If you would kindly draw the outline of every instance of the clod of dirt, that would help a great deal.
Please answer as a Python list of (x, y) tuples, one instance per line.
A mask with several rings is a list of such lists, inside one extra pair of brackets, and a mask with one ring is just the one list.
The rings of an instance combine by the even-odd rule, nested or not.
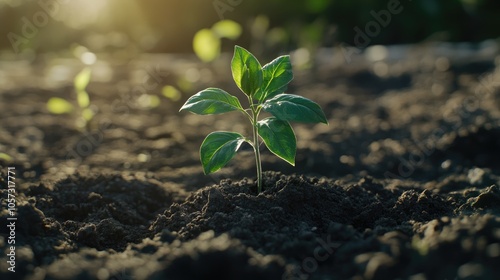
[(71, 253), (49, 265), (46, 271), (48, 279), (118, 279), (122, 280), (143, 279), (265, 279), (279, 279), (284, 274), (286, 267), (284, 260), (278, 256), (264, 256), (243, 246), (238, 240), (231, 238), (225, 234), (215, 237), (213, 231), (209, 231), (202, 234), (197, 238), (184, 243), (178, 241), (171, 244), (162, 243), (159, 238), (150, 239), (146, 238), (139, 243), (130, 245), (122, 252), (99, 251), (91, 248), (83, 248), (79, 253)]
[[(158, 181), (144, 182), (137, 180), (127, 180), (119, 176), (105, 177), (101, 176), (96, 178), (83, 177), (71, 178), (58, 182), (52, 190), (42, 185), (31, 187), (27, 193), (35, 198), (35, 204), (45, 215), (55, 218), (62, 226), (62, 231), (75, 236), (74, 240), (88, 246), (100, 249), (106, 248), (123, 249), (128, 242), (138, 242), (148, 234), (147, 229), (150, 220), (173, 201), (175, 193), (163, 188)], [(79, 181), (79, 185), (74, 184), (74, 181)]]
[(435, 279), (441, 279), (458, 277), (460, 279), (495, 279), (495, 275), (498, 276), (500, 272), (498, 265), (500, 258), (500, 218), (488, 214), (483, 216), (476, 215), (453, 218), (445, 217), (438, 220), (434, 220), (424, 225), (417, 230), (419, 234), (414, 237), (412, 243), (412, 248), (418, 253), (414, 255), (412, 265), (414, 270), (418, 266), (425, 267), (428, 276), (432, 276)]
[(498, 212), (500, 211), (500, 189), (497, 185), (493, 185), (480, 191), (478, 195), (467, 200), (467, 203), (462, 207), (469, 207), (475, 209), (483, 209)]

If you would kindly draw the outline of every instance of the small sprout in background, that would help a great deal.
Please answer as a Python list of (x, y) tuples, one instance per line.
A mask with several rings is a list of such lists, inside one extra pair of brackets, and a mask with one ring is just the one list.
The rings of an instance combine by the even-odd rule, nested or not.
[[(166, 85), (162, 87), (161, 92), (162, 95), (169, 100), (175, 102), (181, 100), (183, 93), (187, 92), (191, 92), (198, 82), (199, 82), (201, 74), (196, 68), (190, 68), (186, 70), (185, 74), (177, 78), (174, 85)], [(212, 76), (210, 72), (208, 76)]]
[(181, 96), (182, 96), (180, 91), (176, 88), (175, 87), (170, 85), (167, 85), (162, 88), (162, 95), (169, 99), (173, 101), (176, 101), (180, 100)]
[(90, 107), (90, 99), (88, 94), (86, 88), (90, 81), (91, 76), (91, 72), (90, 68), (86, 67), (75, 77), (74, 81), (74, 85), (77, 96), (77, 102), (80, 108), (81, 113), (81, 117), (77, 123), (80, 128), (88, 128), (89, 123), (93, 118), (95, 113)]
[[(259, 194), (262, 190), (262, 170), (260, 156), (260, 139), (262, 139), (268, 149), (274, 154), (292, 165), (295, 165), (296, 143), (295, 134), (288, 121), (294, 121), (312, 123), (323, 123), (328, 124), (326, 117), (318, 104), (306, 98), (296, 95), (284, 93), (293, 78), (292, 67), (289, 55), (281, 56), (262, 67), (258, 60), (252, 54), (242, 47), (235, 46), (234, 54), (231, 64), (232, 76), (237, 86), (247, 97), (250, 108), (244, 109), (236, 97), (218, 88), (208, 88), (199, 92), (188, 99), (179, 111), (186, 110), (199, 115), (218, 114), (234, 111), (238, 111), (247, 116), (252, 126), (253, 134), (251, 140), (236, 132), (218, 131), (210, 133), (203, 142), (200, 149), (200, 158), (205, 174), (209, 174), (217, 171), (226, 165), (235, 155), (241, 145), (246, 142), (252, 146), (254, 151), (257, 169), (257, 187)], [(259, 114), (264, 110), (274, 116), (259, 120)]]
[(51, 113), (56, 114), (65, 114), (72, 113), (74, 109), (73, 105), (64, 99), (56, 97), (52, 97), (48, 100), (47, 104), (47, 108)]
[[(89, 95), (86, 90), (86, 88), (90, 81), (91, 76), (91, 72), (90, 68), (85, 68), (77, 74), (74, 80), (74, 86), (76, 94), (77, 102), (79, 109), (79, 117), (76, 124), (78, 128), (82, 129), (83, 128), (88, 129), (89, 123), (93, 118), (95, 114), (94, 110), (91, 108)], [(47, 108), (51, 113), (56, 114), (68, 114), (74, 112), (75, 108), (71, 103), (64, 99), (56, 97), (53, 97), (48, 100), (47, 104)]]
[(226, 38), (231, 40), (235, 40), (239, 38), (242, 32), (242, 28), (238, 23), (231, 20), (223, 20), (214, 24), (211, 29), (219, 38)]
[(13, 158), (9, 155), (5, 153), (1, 152), (0, 153), (0, 160), (3, 160), (7, 162), (12, 162), (13, 160)]
[(209, 62), (213, 61), (219, 57), (221, 52), (221, 39), (226, 38), (232, 40), (236, 40), (241, 35), (242, 31), (241, 26), (237, 23), (233, 21), (229, 20), (223, 20), (214, 24), (211, 29), (202, 29), (197, 32), (194, 36), (193, 41), (193, 49), (195, 53), (201, 60), (205, 62)]
[(193, 48), (195, 53), (201, 60), (205, 62), (209, 62), (215, 60), (220, 54), (220, 44), (221, 46), (220, 40), (212, 30), (208, 29), (202, 29), (197, 32), (194, 37), (193, 42)]

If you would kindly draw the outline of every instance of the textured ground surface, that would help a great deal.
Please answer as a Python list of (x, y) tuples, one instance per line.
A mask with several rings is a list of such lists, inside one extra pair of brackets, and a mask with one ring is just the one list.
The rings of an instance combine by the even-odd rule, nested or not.
[[(211, 176), (203, 175), (197, 154), (204, 137), (213, 130), (232, 130), (247, 134), (250, 130), (238, 114), (202, 117), (177, 111), (183, 102), (195, 92), (209, 86), (217, 86), (239, 95), (231, 80), (228, 58), (209, 67), (198, 64), (193, 58), (174, 56), (144, 56), (126, 63), (103, 57), (93, 68), (93, 78), (88, 90), (97, 113), (87, 132), (76, 129), (76, 115), (51, 115), (44, 105), (50, 97), (57, 96), (75, 101), (70, 79), (83, 67), (75, 60), (46, 57), (33, 62), (7, 61), (0, 62), (0, 151), (12, 156), (12, 161), (0, 160), (2, 208), (0, 225), (7, 224), (7, 166), (15, 167), (18, 215), (16, 226), (16, 273), (7, 272), (8, 230), (0, 227), (0, 271), (2, 279), (417, 279), (497, 279), (500, 269), (500, 63), (498, 47), (490, 45), (472, 48), (455, 45), (390, 48), (386, 59), (377, 60), (384, 51), (373, 47), (367, 56), (353, 56), (348, 64), (339, 52), (334, 57), (322, 51), (313, 70), (297, 70), (288, 92), (305, 96), (320, 103), (331, 125), (293, 124), (298, 138), (297, 164), (293, 167), (263, 151), (264, 192), (257, 195), (251, 149), (247, 145), (226, 168)], [(159, 94), (165, 84), (180, 85), (185, 89), (180, 101), (172, 101)], [(159, 96), (161, 104), (150, 109), (150, 95)]]

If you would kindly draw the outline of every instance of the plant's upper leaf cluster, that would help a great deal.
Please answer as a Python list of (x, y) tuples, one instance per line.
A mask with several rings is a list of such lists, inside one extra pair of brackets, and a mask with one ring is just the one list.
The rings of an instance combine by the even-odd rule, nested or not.
[[(284, 93), (293, 77), (292, 68), (289, 56), (281, 56), (262, 67), (257, 59), (250, 52), (236, 45), (231, 65), (233, 79), (237, 86), (247, 95), (252, 106), (252, 113), (258, 115), (261, 109), (274, 116), (257, 122), (256, 118), (250, 118), (257, 129), (259, 135), (271, 152), (293, 165), (295, 164), (296, 138), (289, 121), (312, 123), (328, 123), (326, 117), (318, 104), (304, 97)], [(206, 174), (214, 172), (226, 165), (228, 161), (232, 159), (243, 142), (248, 142), (255, 147), (258, 143), (252, 143), (239, 134), (231, 132), (213, 132), (206, 137), (200, 149), (201, 161)], [(187, 110), (194, 113), (203, 115), (210, 114), (218, 114), (238, 110), (248, 115), (236, 97), (220, 89), (214, 88), (209, 88), (199, 92), (187, 100), (180, 110)]]
[(231, 67), (233, 78), (238, 87), (247, 95), (260, 102), (262, 102), (269, 98), (271, 98), (278, 94), (282, 93), (286, 90), (288, 85), (293, 78), (292, 68), (290, 58), (288, 55), (279, 57), (262, 67), (257, 59), (249, 52), (243, 48), (236, 46), (233, 58), (231, 63)]

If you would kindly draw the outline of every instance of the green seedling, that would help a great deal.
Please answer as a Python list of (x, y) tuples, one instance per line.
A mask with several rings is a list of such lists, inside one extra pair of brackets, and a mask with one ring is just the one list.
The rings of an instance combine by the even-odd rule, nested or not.
[(218, 58), (220, 54), (221, 44), (221, 39), (226, 38), (232, 40), (236, 40), (241, 35), (242, 29), (238, 23), (231, 20), (221, 20), (213, 25), (210, 29), (205, 28), (200, 30), (194, 35), (193, 40), (193, 49), (195, 53), (201, 60), (205, 62), (209, 62), (213, 61)]
[(14, 159), (9, 155), (5, 153), (1, 152), (0, 153), (0, 160), (3, 160), (7, 162), (10, 162)]
[[(79, 73), (78, 73), (74, 80), (74, 86), (76, 94), (78, 107), (79, 107), (79, 117), (77, 121), (77, 127), (82, 128), (88, 129), (89, 123), (93, 118), (95, 113), (90, 107), (90, 100), (89, 95), (86, 90), (86, 88), (90, 81), (91, 76), (91, 72), (90, 68), (85, 68)], [(51, 113), (56, 114), (65, 114), (74, 112), (75, 110), (74, 106), (68, 101), (64, 99), (56, 97), (51, 97), (47, 103), (47, 108)]]
[[(208, 88), (199, 92), (188, 99), (179, 111), (186, 110), (199, 115), (220, 114), (232, 111), (238, 111), (244, 114), (249, 120), (252, 126), (253, 137), (249, 139), (236, 132), (219, 131), (210, 133), (203, 142), (200, 149), (200, 156), (205, 175), (213, 173), (225, 166), (235, 155), (241, 145), (245, 142), (249, 143), (253, 148), (255, 155), (257, 170), (257, 184), (258, 192), (262, 192), (262, 170), (259, 147), (261, 138), (270, 151), (290, 164), (295, 166), (296, 138), (289, 121), (294, 121), (310, 123), (323, 123), (328, 124), (326, 117), (318, 104), (306, 98), (296, 95), (284, 93), (293, 78), (292, 67), (289, 55), (279, 57), (262, 67), (258, 60), (247, 50), (236, 45), (231, 63), (232, 76), (237, 86), (247, 97), (250, 108), (244, 109), (236, 97), (219, 88)], [(273, 116), (259, 120), (259, 114), (264, 110)]]

